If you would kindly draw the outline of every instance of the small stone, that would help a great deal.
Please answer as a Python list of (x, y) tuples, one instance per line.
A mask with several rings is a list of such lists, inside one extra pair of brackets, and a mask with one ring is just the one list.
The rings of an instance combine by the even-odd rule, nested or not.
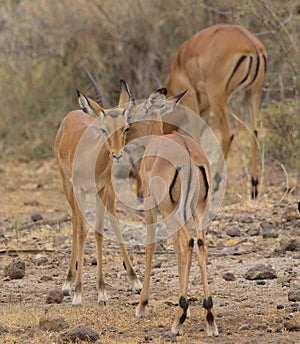
[(93, 258), (91, 262), (92, 267), (93, 266), (97, 265), (97, 258)]
[(34, 261), (37, 266), (39, 266), (44, 265), (48, 263), (48, 259), (47, 257), (40, 254), (37, 254), (35, 257)]
[(0, 326), (0, 335), (8, 332), (8, 331), (1, 323)]
[(31, 216), (31, 220), (34, 222), (38, 221), (43, 220), (43, 216), (39, 213), (32, 213)]
[(172, 332), (173, 331), (169, 331), (167, 332), (160, 337), (159, 341), (162, 342), (177, 342), (176, 334), (175, 336)]
[(265, 280), (257, 280), (256, 283), (258, 285), (265, 285), (266, 284)]
[(238, 228), (232, 227), (233, 228), (229, 228), (226, 232), (227, 235), (231, 237), (241, 237), (241, 235), (242, 235), (240, 230)]
[(253, 223), (254, 221), (252, 216), (244, 215), (246, 216), (242, 216), (239, 218), (239, 222), (244, 223)]
[(13, 262), (4, 267), (4, 275), (9, 277), (11, 279), (22, 279), (25, 275), (25, 262), (20, 260), (17, 260)]
[(153, 264), (153, 268), (161, 268), (162, 266), (162, 261), (159, 261)]
[(249, 329), (251, 329), (251, 325), (248, 323), (246, 324), (245, 324), (241, 326), (240, 325), (239, 331), (251, 330)]
[(235, 281), (236, 279), (234, 274), (230, 272), (227, 272), (222, 275), (222, 276), (224, 280), (229, 281)]
[(300, 323), (293, 320), (288, 320), (283, 323), (284, 326), (287, 331), (300, 331)]
[(100, 337), (98, 333), (91, 329), (82, 325), (78, 325), (80, 326), (73, 327), (67, 334), (62, 337), (63, 342), (71, 342), (69, 341), (76, 343), (80, 341), (84, 341), (95, 342), (100, 339)]
[(53, 244), (56, 245), (60, 245), (64, 244), (68, 237), (63, 235), (58, 235), (54, 237), (53, 240)]
[(292, 277), (290, 276), (282, 276), (277, 279), (277, 283), (282, 284), (290, 283), (292, 279)]
[(47, 297), (46, 299), (46, 303), (49, 304), (56, 303), (60, 304), (63, 300), (63, 292), (62, 294), (61, 290), (53, 290), (49, 292)]
[(284, 306), (280, 304), (281, 305), (277, 305), (276, 307), (278, 310), (283, 309), (284, 309)]
[(293, 290), (288, 293), (288, 300), (294, 302), (300, 301), (300, 289), (296, 290)]
[(70, 326), (69, 325), (62, 317), (58, 317), (54, 316), (46, 317), (45, 316), (41, 318), (39, 322), (39, 327), (43, 330), (48, 331), (52, 331), (59, 332), (68, 328)]
[(44, 282), (48, 281), (52, 281), (53, 279), (53, 277), (52, 276), (48, 276), (44, 275), (45, 276), (41, 276), (40, 281), (44, 281)]
[(300, 239), (296, 238), (292, 239), (286, 240), (285, 239), (281, 240), (280, 243), (280, 247), (285, 251), (300, 251)]
[(247, 234), (251, 236), (258, 236), (260, 233), (260, 228), (256, 227), (252, 227), (246, 231)]
[(260, 264), (257, 265), (247, 271), (244, 276), (246, 280), (256, 280), (273, 279), (277, 278), (277, 276), (276, 271), (272, 268), (271, 267)]
[(278, 238), (279, 234), (277, 230), (271, 222), (265, 221), (260, 224), (262, 230), (262, 234), (263, 238)]

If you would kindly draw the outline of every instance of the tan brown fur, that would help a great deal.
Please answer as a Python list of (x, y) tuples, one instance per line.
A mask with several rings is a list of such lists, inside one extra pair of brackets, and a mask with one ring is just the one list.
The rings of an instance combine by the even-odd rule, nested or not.
[[(152, 93), (147, 101), (135, 103), (131, 97), (128, 87), (125, 82), (121, 83), (121, 90), (118, 108), (104, 109), (91, 99), (79, 94), (79, 104), (89, 115), (80, 110), (73, 111), (67, 114), (59, 129), (55, 140), (54, 149), (62, 180), (64, 190), (72, 212), (72, 223), (73, 231), (71, 257), (66, 280), (63, 286), (63, 292), (68, 295), (74, 282), (75, 290), (72, 303), (76, 305), (82, 303), (82, 273), (83, 249), (86, 236), (85, 221), (76, 197), (75, 187), (80, 178), (90, 179), (91, 183), (95, 182), (95, 190), (98, 194), (98, 200), (96, 212), (96, 222), (95, 233), (97, 248), (97, 278), (98, 302), (106, 302), (107, 298), (102, 268), (102, 251), (104, 220), (104, 210), (108, 210), (111, 216), (111, 224), (121, 248), (128, 277), (138, 292), (142, 288), (130, 261), (120, 230), (115, 205), (115, 194), (112, 182), (112, 168), (113, 160), (118, 161), (122, 155), (125, 144), (136, 138), (161, 133), (163, 127), (159, 116), (173, 109), (172, 103), (166, 103), (166, 89), (158, 90)], [(95, 164), (94, 170), (90, 169), (96, 174), (85, 176), (88, 164)], [(106, 134), (98, 135), (99, 129), (106, 131)], [(80, 142), (84, 139), (85, 145), (81, 149)], [(95, 116), (100, 120), (100, 128), (97, 120), (95, 124)], [(178, 98), (173, 96), (174, 103)], [(74, 163), (78, 158), (80, 163)], [(94, 150), (90, 158), (89, 153)], [(124, 130), (128, 127), (128, 132)]]
[[(138, 317), (144, 316), (146, 306), (149, 300), (151, 268), (155, 247), (155, 238), (157, 215), (159, 211), (173, 235), (174, 246), (177, 257), (179, 281), (179, 305), (172, 328), (174, 334), (183, 334), (183, 323), (188, 315), (188, 303), (187, 299), (189, 274), (191, 265), (194, 242), (191, 234), (193, 229), (196, 231), (197, 239), (196, 243), (198, 260), (204, 292), (204, 301), (206, 314), (207, 332), (209, 336), (218, 335), (218, 331), (215, 321), (212, 300), (207, 282), (206, 267), (208, 257), (206, 244), (205, 231), (202, 225), (208, 218), (208, 207), (211, 190), (211, 180), (209, 163), (198, 142), (187, 136), (175, 134), (164, 135), (153, 138), (147, 147), (142, 160), (140, 170), (140, 175), (142, 182), (142, 188), (144, 193), (145, 217), (147, 228), (146, 263), (143, 286), (139, 303), (135, 312)], [(155, 177), (160, 177), (164, 182), (166, 187), (162, 188), (160, 184), (156, 184)]]
[[(181, 104), (203, 117), (208, 107), (218, 121), (221, 137), (221, 146), (224, 157), (227, 157), (233, 137), (232, 130), (228, 114), (227, 103), (231, 96), (240, 91), (245, 92), (246, 106), (253, 132), (252, 141), (252, 197), (256, 198), (258, 193), (257, 186), (258, 182), (257, 161), (258, 150), (257, 141), (257, 116), (262, 94), (262, 89), (266, 72), (267, 54), (266, 50), (262, 43), (244, 27), (240, 25), (217, 24), (200, 31), (182, 43), (172, 64), (169, 77), (166, 86), (170, 95), (176, 94), (183, 89), (187, 89), (188, 93)], [(178, 115), (176, 119), (176, 126), (164, 122), (164, 133), (170, 133), (181, 125), (183, 118)], [(197, 120), (195, 123), (191, 122), (191, 133), (197, 141), (201, 134)]]

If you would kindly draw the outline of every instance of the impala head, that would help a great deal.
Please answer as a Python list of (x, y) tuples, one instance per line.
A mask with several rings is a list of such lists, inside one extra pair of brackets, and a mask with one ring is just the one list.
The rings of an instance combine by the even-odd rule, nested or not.
[[(168, 92), (166, 88), (161, 88), (151, 93), (151, 94), (147, 100), (137, 103), (133, 103), (134, 105), (130, 107), (130, 111), (129, 120), (132, 124), (133, 130), (130, 130), (129, 135), (135, 135), (134, 130), (138, 131), (138, 136), (149, 135), (158, 135), (162, 134), (162, 116), (167, 113), (172, 112), (180, 101), (187, 91), (185, 91), (175, 96), (173, 96), (167, 99), (166, 96)], [(149, 121), (146, 125), (144, 121)]]
[(127, 132), (129, 128), (128, 113), (133, 101), (128, 86), (125, 81), (121, 79), (120, 82), (120, 91), (119, 104), (117, 107), (110, 109), (105, 109), (93, 100), (85, 96), (77, 90), (79, 104), (82, 110), (87, 113), (98, 118), (100, 125), (100, 129), (104, 137), (107, 148), (110, 154), (109, 155), (112, 160), (118, 161), (121, 159), (126, 141)]

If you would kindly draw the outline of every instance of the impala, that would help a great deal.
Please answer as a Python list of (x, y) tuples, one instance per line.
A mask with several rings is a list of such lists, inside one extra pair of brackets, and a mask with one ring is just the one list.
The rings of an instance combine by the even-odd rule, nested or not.
[[(267, 51), (261, 42), (242, 26), (238, 25), (217, 24), (202, 30), (183, 42), (174, 58), (166, 85), (170, 95), (176, 94), (183, 89), (187, 89), (188, 91), (181, 104), (202, 116), (209, 107), (211, 112), (217, 119), (221, 135), (221, 146), (224, 157), (227, 157), (233, 137), (232, 130), (228, 114), (227, 102), (236, 92), (244, 91), (247, 111), (249, 115), (253, 132), (252, 139), (252, 153), (251, 192), (252, 198), (256, 198), (258, 194), (258, 177), (257, 166), (258, 146), (257, 141), (258, 137), (257, 116), (262, 94), (262, 90), (267, 66)], [(181, 125), (179, 117), (175, 126), (165, 120), (164, 127), (164, 133), (170, 133)], [(191, 135), (198, 140), (200, 133), (199, 125), (191, 119)], [(219, 176), (215, 176), (216, 182), (220, 183)]]
[[(89, 183), (93, 184), (92, 191), (96, 192), (98, 196), (96, 200), (96, 218), (95, 233), (97, 249), (97, 278), (98, 302), (106, 303), (107, 297), (102, 268), (102, 249), (105, 209), (109, 210), (111, 224), (119, 242), (124, 259), (124, 264), (129, 278), (137, 291), (141, 290), (141, 285), (131, 264), (120, 230), (115, 205), (115, 194), (112, 182), (112, 169), (113, 161), (119, 161), (122, 155), (125, 143), (137, 138), (154, 134), (159, 134), (162, 130), (161, 115), (173, 110), (172, 104), (176, 103), (183, 95), (171, 97), (171, 102), (166, 102), (161, 96), (161, 90), (157, 90), (151, 94), (147, 101), (136, 103), (131, 97), (127, 84), (121, 80), (121, 90), (118, 108), (104, 109), (94, 101), (78, 92), (78, 98), (81, 110), (71, 111), (64, 119), (57, 134), (54, 147), (56, 157), (62, 179), (64, 191), (71, 207), (73, 231), (71, 257), (66, 280), (62, 288), (64, 295), (69, 295), (73, 283), (75, 282), (75, 291), (72, 302), (73, 306), (82, 303), (82, 274), (83, 248), (86, 236), (85, 221), (79, 201)], [(92, 165), (91, 169), (86, 165)]]
[[(54, 147), (55, 154), (62, 180), (64, 192), (72, 210), (72, 225), (73, 229), (71, 257), (66, 280), (63, 286), (62, 290), (65, 295), (69, 295), (73, 283), (75, 282), (75, 290), (72, 305), (82, 304), (82, 279), (83, 251), (86, 235), (85, 220), (81, 211), (76, 192), (76, 188), (82, 188), (74, 182), (74, 176), (83, 175), (89, 164), (95, 164), (94, 173), (94, 182), (98, 196), (98, 206), (96, 216), (96, 224), (95, 233), (97, 248), (97, 280), (98, 302), (106, 302), (107, 298), (102, 269), (102, 249), (104, 222), (104, 213), (106, 208), (115, 220), (110, 222), (119, 242), (124, 261), (124, 265), (129, 278), (136, 289), (140, 291), (140, 283), (133, 268), (126, 249), (122, 239), (115, 207), (115, 194), (112, 186), (111, 173), (113, 160), (118, 161), (122, 155), (129, 126), (128, 118), (129, 108), (132, 103), (130, 92), (126, 83), (121, 79), (120, 84), (120, 91), (119, 106), (112, 109), (104, 109), (94, 101), (86, 97), (78, 91), (78, 98), (81, 109), (68, 113), (61, 124), (56, 137)], [(75, 156), (80, 142), (84, 138), (87, 150)], [(94, 161), (85, 160), (94, 146), (97, 151)]]
[(200, 268), (204, 293), (204, 299), (203, 304), (206, 314), (207, 332), (209, 336), (218, 336), (218, 331), (215, 321), (212, 298), (209, 290), (206, 272), (207, 257), (207, 249), (204, 230), (202, 225), (208, 218), (208, 207), (211, 190), (210, 166), (206, 156), (196, 141), (190, 137), (181, 135), (177, 133), (164, 135), (162, 130), (160, 135), (153, 138), (148, 145), (143, 156), (140, 167), (140, 175), (144, 196), (144, 209), (147, 228), (146, 261), (144, 281), (139, 303), (136, 309), (136, 315), (140, 317), (144, 316), (150, 293), (150, 286), (151, 266), (155, 248), (155, 236), (158, 210), (173, 234), (174, 247), (177, 257), (179, 281), (179, 303), (175, 320), (171, 329), (174, 334), (181, 334), (183, 330), (183, 324), (188, 314), (188, 302), (187, 298), (188, 284), (194, 241), (190, 232), (192, 228), (196, 229), (197, 238), (196, 242), (197, 248), (198, 263)]

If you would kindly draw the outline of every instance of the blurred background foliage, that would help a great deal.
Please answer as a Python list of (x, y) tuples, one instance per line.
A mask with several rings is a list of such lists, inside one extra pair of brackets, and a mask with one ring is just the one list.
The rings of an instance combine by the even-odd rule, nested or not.
[(266, 155), (279, 160), (291, 168), (299, 168), (299, 104), (300, 82), (299, 46), (300, 24), (300, 3), (294, 0), (175, 0), (129, 0), (120, 2), (116, 0), (0, 0), (0, 88), (2, 99), (0, 129), (0, 156), (27, 159), (36, 159), (52, 156), (53, 142), (59, 123), (68, 111), (78, 107), (75, 92), (76, 87), (91, 97), (95, 97), (94, 91), (82, 69), (83, 64), (93, 73), (101, 87), (105, 107), (117, 105), (119, 78), (124, 78), (129, 84), (135, 98), (144, 98), (157, 86), (151, 71), (158, 75), (162, 82), (166, 81), (172, 61), (181, 43), (190, 36), (204, 27), (217, 23), (238, 23), (244, 25), (262, 41), (267, 49), (269, 57), (268, 70), (260, 116), (260, 124), (264, 129), (262, 133)]

